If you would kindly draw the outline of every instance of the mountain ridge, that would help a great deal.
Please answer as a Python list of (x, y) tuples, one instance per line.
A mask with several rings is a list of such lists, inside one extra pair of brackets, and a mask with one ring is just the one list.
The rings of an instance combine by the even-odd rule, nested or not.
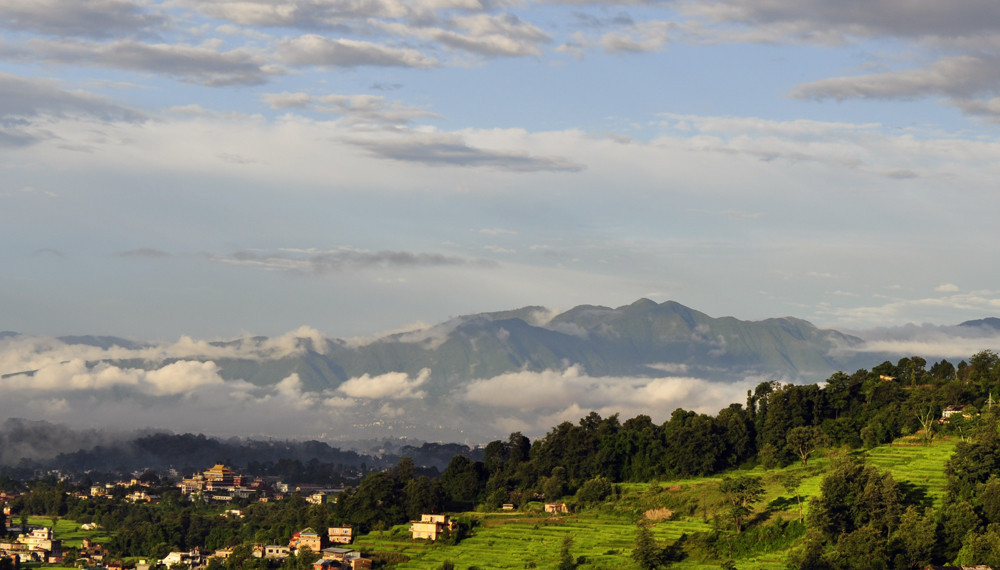
[[(315, 429), (325, 432), (356, 431), (363, 437), (412, 432), (430, 440), (484, 440), (512, 431), (545, 428), (588, 411), (661, 414), (682, 406), (710, 412), (738, 400), (748, 387), (764, 381), (805, 383), (822, 382), (835, 372), (870, 368), (901, 355), (867, 351), (863, 338), (814, 325), (796, 317), (777, 317), (754, 321), (712, 316), (673, 301), (659, 303), (643, 298), (623, 306), (580, 305), (557, 313), (540, 306), (464, 315), (421, 329), (387, 334), (365, 342), (323, 337), (308, 329), (273, 338), (253, 337), (206, 342), (184, 338), (183, 342), (160, 346), (110, 337), (61, 337), (66, 346), (42, 342), (49, 353), (49, 383), (65, 377), (69, 391), (86, 379), (94, 389), (76, 392), (77, 396), (148, 406), (198, 403), (187, 397), (203, 389), (207, 403), (218, 393), (233, 393), (247, 407), (256, 402), (286, 402), (288, 413), (316, 412)], [(35, 371), (0, 370), (2, 380), (27, 387)], [(191, 385), (190, 392), (163, 383), (168, 367), (181, 386)], [(326, 428), (334, 417), (339, 428)]]

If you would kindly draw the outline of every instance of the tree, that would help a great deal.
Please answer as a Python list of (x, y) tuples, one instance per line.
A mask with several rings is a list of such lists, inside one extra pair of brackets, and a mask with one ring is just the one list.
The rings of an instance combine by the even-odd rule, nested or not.
[(610, 481), (604, 477), (598, 476), (583, 483), (577, 492), (576, 497), (579, 501), (587, 503), (596, 503), (602, 501), (611, 495), (612, 491), (612, 486)]
[(558, 569), (561, 570), (573, 570), (577, 567), (576, 562), (570, 551), (573, 543), (573, 539), (571, 535), (565, 535), (561, 544)]
[(855, 530), (839, 537), (835, 549), (828, 557), (831, 566), (838, 570), (851, 570), (862, 568), (875, 570), (888, 568), (888, 556), (885, 539), (875, 524), (867, 524)]
[(786, 492), (795, 496), (799, 512), (799, 519), (801, 523), (803, 519), (803, 511), (800, 496), (797, 491), (802, 481), (803, 476), (790, 473), (785, 473), (780, 479), (782, 486)]
[(470, 504), (477, 500), (484, 491), (489, 474), (482, 462), (474, 462), (461, 454), (457, 454), (452, 459), (440, 478), (441, 485), (448, 494), (452, 501), (461, 503)]
[(802, 466), (805, 467), (809, 457), (815, 450), (829, 444), (829, 438), (816, 426), (802, 426), (791, 429), (786, 436), (786, 448), (795, 453), (800, 457)]
[(725, 477), (720, 484), (719, 489), (726, 499), (728, 513), (738, 533), (742, 532), (743, 525), (753, 511), (753, 505), (761, 500), (764, 495), (764, 487), (760, 477), (743, 475), (735, 478)]
[(631, 557), (639, 566), (642, 570), (653, 570), (663, 565), (662, 555), (663, 549), (655, 540), (652, 533), (647, 524), (641, 522), (638, 526), (637, 532), (634, 541)]
[(932, 365), (929, 371), (930, 376), (938, 383), (943, 383), (952, 381), (955, 379), (956, 371), (955, 366), (945, 359)]
[(838, 541), (840, 536), (852, 533), (866, 526), (872, 526), (871, 531), (884, 538), (894, 531), (904, 507), (902, 492), (890, 473), (865, 464), (863, 459), (847, 457), (838, 461), (820, 484), (821, 495), (810, 502), (809, 522), (829, 539)]
[(542, 492), (546, 501), (551, 502), (556, 501), (565, 494), (565, 470), (561, 467), (557, 467), (553, 469), (550, 477), (543, 479), (542, 484)]
[(937, 417), (939, 415), (934, 407), (929, 406), (916, 410), (916, 416), (921, 426), (923, 433), (923, 444), (924, 446), (928, 445), (933, 436), (933, 432)]
[(922, 515), (916, 507), (910, 505), (900, 518), (899, 526), (890, 538), (890, 550), (898, 552), (895, 557), (907, 567), (924, 567), (930, 563), (935, 545), (935, 536), (936, 524), (929, 508)]
[(980, 531), (980, 519), (971, 504), (963, 500), (957, 501), (946, 501), (941, 511), (940, 530), (938, 534), (941, 553), (945, 559), (952, 560), (963, 546), (963, 539), (971, 531)]
[(987, 523), (1000, 523), (1000, 479), (993, 475), (991, 475), (987, 482), (980, 487), (978, 494), (979, 503), (982, 514)]
[(963, 565), (979, 565), (983, 564), (993, 567), (1000, 565), (1000, 531), (994, 527), (990, 527), (985, 532), (970, 531), (966, 536), (962, 547), (956, 556), (955, 563)]

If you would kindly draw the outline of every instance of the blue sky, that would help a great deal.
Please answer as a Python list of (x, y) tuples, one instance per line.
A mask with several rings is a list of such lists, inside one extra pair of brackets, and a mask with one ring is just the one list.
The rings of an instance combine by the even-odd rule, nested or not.
[(950, 324), (997, 314), (996, 249), (1000, 138), (1000, 4), (982, 1), (947, 3), (810, 0), (742, 0), (641, 2), (420, 0), (0, 0), (0, 328), (30, 334), (110, 334), (142, 339), (279, 335), (306, 325), (333, 337), (365, 336), (463, 314), (537, 305), (563, 310), (578, 304), (623, 305), (641, 297), (676, 301), (713, 315), (752, 319), (792, 315), (829, 327), (856, 329), (923, 323)]

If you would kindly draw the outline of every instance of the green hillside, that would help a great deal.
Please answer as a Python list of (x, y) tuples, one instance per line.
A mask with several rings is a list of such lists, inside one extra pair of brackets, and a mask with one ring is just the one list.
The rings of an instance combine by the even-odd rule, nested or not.
[[(804, 527), (795, 524), (801, 513), (794, 493), (789, 493), (782, 482), (789, 476), (801, 478), (797, 493), (807, 516), (811, 500), (820, 495), (820, 484), (837, 456), (863, 456), (868, 464), (888, 471), (897, 482), (904, 482), (909, 492), (923, 496), (938, 508), (945, 493), (945, 465), (958, 443), (954, 438), (936, 439), (927, 447), (911, 436), (867, 451), (831, 450), (811, 460), (806, 468), (798, 464), (769, 470), (762, 467), (715, 476), (617, 485), (620, 494), (597, 506), (580, 507), (571, 515), (546, 515), (540, 503), (531, 503), (515, 512), (463, 513), (476, 522), (470, 536), (453, 546), (410, 540), (406, 524), (361, 536), (355, 546), (394, 560), (409, 559), (395, 566), (401, 569), (436, 569), (449, 560), (457, 568), (558, 568), (559, 553), (565, 536), (572, 536), (571, 552), (581, 569), (640, 568), (631, 559), (638, 521), (646, 517), (656, 539), (667, 545), (682, 538), (684, 558), (671, 564), (671, 568), (718, 568), (731, 556), (737, 568), (786, 569), (790, 552), (803, 546)], [(762, 478), (765, 496), (756, 506), (750, 527), (739, 536), (727, 526), (724, 499), (718, 491), (723, 476), (752, 475)]]

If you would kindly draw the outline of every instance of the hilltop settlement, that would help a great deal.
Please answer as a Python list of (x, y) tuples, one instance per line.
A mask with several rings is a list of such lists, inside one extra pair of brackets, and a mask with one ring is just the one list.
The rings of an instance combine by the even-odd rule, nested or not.
[[(750, 568), (1000, 568), (1000, 405), (1000, 356), (985, 350), (956, 365), (910, 357), (853, 373), (835, 372), (823, 384), (802, 385), (765, 381), (748, 391), (745, 403), (734, 403), (711, 416), (677, 408), (660, 424), (645, 414), (624, 420), (591, 412), (577, 422), (562, 422), (534, 442), (520, 432), (453, 456), (441, 467), (425, 465), (405, 455), (386, 467), (357, 467), (312, 460), (248, 461), (240, 466), (220, 461), (200, 469), (143, 470), (130, 473), (61, 470), (26, 464), (0, 472), (5, 538), (0, 543), (0, 569), (41, 566), (148, 570), (155, 567), (224, 570), (379, 568), (527, 567), (532, 568), (655, 568), (711, 565)], [(201, 437), (158, 435), (157, 447), (237, 451)], [(83, 454), (90, 460), (104, 452), (95, 448)]]

